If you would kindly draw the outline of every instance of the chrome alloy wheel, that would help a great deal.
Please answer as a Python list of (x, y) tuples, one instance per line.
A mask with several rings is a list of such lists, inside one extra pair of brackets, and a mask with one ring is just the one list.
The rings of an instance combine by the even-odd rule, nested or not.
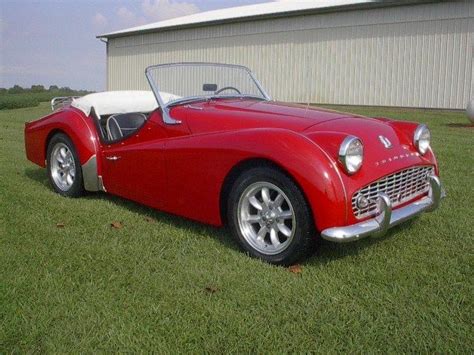
[(62, 143), (57, 143), (53, 148), (50, 159), (51, 169), (51, 175), (53, 180), (57, 187), (63, 191), (68, 191), (71, 187), (73, 185), (76, 173), (76, 168), (74, 158), (72, 153), (70, 149), (66, 144)]
[(294, 210), (289, 199), (282, 190), (272, 183), (266, 182), (256, 182), (247, 187), (240, 197), (238, 205), (238, 221), (241, 234), (250, 245), (261, 254), (270, 255), (278, 254), (285, 250), (290, 244), (294, 236), (296, 228), (296, 222)]

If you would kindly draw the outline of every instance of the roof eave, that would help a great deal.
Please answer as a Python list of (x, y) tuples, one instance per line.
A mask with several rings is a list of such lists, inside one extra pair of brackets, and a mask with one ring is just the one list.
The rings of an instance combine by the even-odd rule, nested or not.
[(344, 5), (322, 8), (297, 10), (278, 13), (252, 15), (238, 18), (224, 19), (220, 19), (195, 23), (168, 26), (164, 27), (145, 29), (116, 33), (105, 34), (96, 36), (97, 39), (110, 39), (129, 36), (137, 34), (142, 34), (153, 33), (178, 29), (184, 29), (202, 27), (212, 25), (217, 25), (227, 23), (246, 22), (258, 19), (281, 18), (289, 15), (296, 16), (319, 13), (324, 13), (355, 10), (375, 8), (413, 5), (423, 3), (443, 2), (443, 0), (413, 0), (399, 1), (388, 1), (369, 3), (364, 3)]

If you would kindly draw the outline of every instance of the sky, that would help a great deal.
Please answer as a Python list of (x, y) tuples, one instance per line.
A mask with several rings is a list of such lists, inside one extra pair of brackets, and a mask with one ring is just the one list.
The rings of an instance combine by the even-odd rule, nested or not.
[(76, 89), (84, 89), (98, 91), (105, 90), (106, 66), (105, 44), (96, 39), (96, 35), (135, 26), (209, 10), (260, 3), (276, 0), (61, 0), (0, 0), (0, 87), (10, 87), (16, 84), (26, 87), (38, 84), (48, 87), (51, 85), (66, 86)]

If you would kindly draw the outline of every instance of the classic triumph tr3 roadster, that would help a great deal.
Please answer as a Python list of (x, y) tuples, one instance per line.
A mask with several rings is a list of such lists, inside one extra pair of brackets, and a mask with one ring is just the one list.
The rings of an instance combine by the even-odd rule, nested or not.
[(62, 196), (79, 197), (86, 191), (103, 191), (170, 213), (216, 226), (227, 225), (241, 248), (252, 256), (276, 264), (289, 265), (304, 257), (319, 237), (334, 242), (349, 242), (373, 235), (383, 235), (387, 229), (421, 213), (436, 210), (444, 193), (439, 178), (438, 165), (430, 145), (430, 130), (423, 124), (379, 118), (371, 118), (319, 108), (272, 101), (248, 68), (236, 65), (201, 63), (180, 63), (151, 66), (144, 71), (152, 91), (123, 91), (96, 93), (80, 97), (52, 99), (52, 114), (25, 124), (26, 153), (29, 160), (46, 168), (53, 189)]

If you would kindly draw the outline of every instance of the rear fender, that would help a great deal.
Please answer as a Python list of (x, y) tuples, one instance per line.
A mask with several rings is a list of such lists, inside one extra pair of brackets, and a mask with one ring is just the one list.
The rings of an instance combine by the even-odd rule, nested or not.
[(49, 141), (56, 133), (64, 133), (71, 139), (76, 149), (83, 173), (84, 183), (86, 190), (93, 191), (99, 190), (99, 185), (100, 167), (97, 161), (97, 155), (99, 151), (99, 143), (97, 134), (94, 126), (92, 120), (86, 117), (80, 112), (72, 108), (68, 108), (53, 113), (38, 120), (25, 123), (25, 147), (27, 158), (34, 163), (42, 167), (46, 167), (46, 154)]

